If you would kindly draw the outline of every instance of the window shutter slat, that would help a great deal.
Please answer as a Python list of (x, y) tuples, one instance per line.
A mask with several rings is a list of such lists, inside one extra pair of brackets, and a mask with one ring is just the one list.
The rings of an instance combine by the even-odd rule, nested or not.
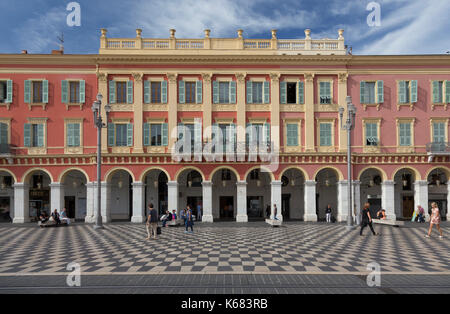
[(185, 102), (185, 82), (181, 80), (179, 82), (179, 102), (180, 104), (184, 104)]
[(74, 146), (79, 147), (80, 145), (80, 136), (81, 134), (80, 129), (80, 125), (81, 124), (78, 123), (74, 124)]
[(360, 104), (364, 104), (366, 103), (365, 94), (365, 81), (361, 81), (360, 84)]
[(24, 146), (27, 147), (31, 147), (31, 131), (32, 125), (28, 123), (24, 124)]
[(168, 146), (168, 125), (167, 123), (163, 123), (162, 126), (162, 146)]
[(235, 104), (236, 102), (236, 83), (235, 81), (231, 81), (230, 84), (230, 98), (229, 96), (230, 102), (231, 104)]
[(217, 81), (213, 81), (213, 100), (214, 104), (218, 104), (219, 102), (219, 82)]
[(72, 147), (74, 145), (73, 140), (73, 125), (74, 124), (71, 123), (67, 124), (67, 146)]
[(450, 81), (444, 81), (445, 97), (445, 103), (450, 103)]
[(146, 80), (144, 82), (144, 103), (149, 104), (151, 101), (151, 94), (150, 81)]
[(127, 103), (129, 104), (133, 104), (133, 83), (135, 83), (131, 80), (127, 81)]
[(115, 81), (111, 80), (109, 82), (109, 103), (112, 104), (116, 103), (116, 98)]
[(85, 80), (80, 80), (79, 83), (79, 99), (80, 103), (85, 103)]
[(167, 92), (168, 94), (167, 80), (166, 82), (165, 80), (161, 82), (161, 102), (164, 104), (168, 103), (167, 102)]
[(264, 103), (266, 104), (270, 103), (270, 85), (268, 81), (264, 81), (263, 83), (264, 99)]
[(412, 80), (410, 83), (410, 95), (411, 93), (410, 99), (411, 103), (416, 103), (418, 99), (418, 81), (416, 80)]
[(253, 100), (252, 93), (252, 81), (247, 81), (246, 84), (246, 96), (247, 102), (248, 104), (252, 104)]
[(42, 101), (44, 103), (48, 103), (48, 89), (49, 85), (48, 84), (48, 80), (43, 80), (42, 84), (43, 88)]
[(132, 123), (128, 123), (127, 126), (127, 146), (133, 146), (133, 125)]
[(196, 102), (197, 104), (201, 104), (203, 102), (202, 99), (202, 81), (200, 80), (199, 79), (196, 83)]
[(148, 123), (144, 123), (143, 126), (143, 130), (144, 146), (150, 146), (150, 124)]
[(115, 124), (113, 123), (108, 123), (107, 131), (108, 135), (108, 146), (114, 146), (115, 142)]
[(406, 103), (406, 82), (404, 81), (399, 81), (399, 103)]
[(8, 144), (8, 124), (4, 123), (0, 123), (0, 144)]
[(282, 104), (286, 104), (287, 102), (287, 82), (283, 81), (281, 82), (280, 83), (280, 103)]
[(384, 103), (384, 86), (383, 81), (379, 80), (381, 81), (377, 81), (377, 103)]
[(37, 128), (38, 132), (38, 147), (44, 147), (44, 126), (43, 124), (39, 124)]
[(69, 102), (68, 97), (68, 92), (69, 86), (68, 88), (69, 82), (66, 80), (62, 80), (61, 85), (61, 101), (64, 105), (65, 104)]
[(298, 81), (298, 103), (300, 104), (304, 104), (304, 82), (302, 81)]
[(12, 103), (13, 97), (13, 81), (11, 80), (7, 80), (7, 92), (6, 103)]
[(271, 140), (270, 137), (270, 123), (266, 123), (264, 124), (265, 134), (265, 141), (267, 145), (270, 145)]

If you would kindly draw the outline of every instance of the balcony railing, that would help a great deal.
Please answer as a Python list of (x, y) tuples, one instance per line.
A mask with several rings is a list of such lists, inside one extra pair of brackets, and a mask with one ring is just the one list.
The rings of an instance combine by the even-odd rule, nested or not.
[(431, 142), (433, 143), (429, 143), (426, 145), (426, 149), (428, 153), (438, 154), (441, 153), (449, 153), (450, 155), (450, 142)]
[(11, 145), (9, 144), (0, 144), (0, 155), (10, 155), (12, 152)]

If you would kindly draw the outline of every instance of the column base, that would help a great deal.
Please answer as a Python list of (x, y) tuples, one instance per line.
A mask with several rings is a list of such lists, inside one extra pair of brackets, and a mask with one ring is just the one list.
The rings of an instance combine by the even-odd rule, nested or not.
[(90, 224), (95, 222), (95, 220), (94, 216), (86, 216), (85, 219), (85, 223), (89, 223)]
[(213, 216), (211, 215), (203, 215), (202, 218), (202, 222), (211, 223), (213, 222)]
[(131, 221), (133, 223), (141, 223), (145, 222), (146, 218), (145, 220), (145, 217), (141, 216), (132, 216)]
[(304, 221), (307, 222), (316, 222), (318, 221), (317, 216), (316, 214), (305, 214), (304, 217)]
[(102, 222), (105, 223), (110, 223), (112, 221), (111, 217), (102, 216)]
[(391, 220), (396, 221), (396, 215), (394, 214), (387, 214), (386, 217), (387, 220)]
[(248, 216), (246, 215), (237, 215), (236, 218), (236, 222), (248, 222)]
[(338, 215), (337, 220), (337, 222), (346, 222), (347, 220), (347, 215)]
[(21, 224), (30, 222), (30, 218), (22, 217), (14, 217), (13, 220), (13, 224)]

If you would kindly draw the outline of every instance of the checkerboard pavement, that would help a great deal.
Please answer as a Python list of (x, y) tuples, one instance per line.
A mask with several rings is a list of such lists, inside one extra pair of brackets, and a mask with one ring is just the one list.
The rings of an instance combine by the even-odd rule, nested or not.
[[(368, 273), (367, 265), (372, 262), (379, 263), (383, 273), (435, 273), (450, 274), (450, 238), (438, 239), (436, 232), (431, 239), (424, 238), (428, 225), (409, 224), (404, 228), (395, 228), (388, 226), (374, 226), (381, 236), (372, 236), (366, 228), (364, 236), (359, 237), (359, 229), (347, 233), (343, 224), (289, 222), (278, 228), (273, 228), (261, 222), (238, 224), (234, 222), (209, 224), (198, 223), (194, 227), (195, 234), (184, 234), (184, 228), (178, 227), (163, 228), (162, 233), (157, 240), (146, 240), (145, 224), (116, 223), (105, 225), (105, 230), (94, 230), (91, 224), (74, 224), (68, 227), (48, 228), (41, 229), (34, 225), (19, 226), (7, 224), (0, 225), (0, 276), (23, 274), (62, 274), (68, 272), (67, 265), (72, 262), (80, 264), (82, 273), (97, 274), (112, 274), (229, 273), (300, 273), (317, 274), (326, 273), (337, 274)], [(448, 227), (444, 226), (445, 235)]]

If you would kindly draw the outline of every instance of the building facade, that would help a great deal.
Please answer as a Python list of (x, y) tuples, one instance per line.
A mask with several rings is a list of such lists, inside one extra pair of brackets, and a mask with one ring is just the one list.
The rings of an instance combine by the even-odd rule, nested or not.
[[(207, 222), (224, 219), (242, 222), (266, 217), (266, 207), (277, 204), (279, 218), (312, 221), (324, 219), (326, 206), (330, 203), (338, 222), (347, 219), (348, 189), (352, 187), (355, 214), (368, 201), (374, 210), (385, 208), (389, 218), (408, 219), (418, 205), (428, 209), (431, 201), (437, 202), (444, 218), (449, 217), (450, 189), (449, 109), (450, 99), (450, 55), (412, 56), (355, 56), (347, 53), (342, 29), (337, 39), (312, 40), (308, 29), (303, 40), (278, 39), (274, 29), (271, 39), (246, 39), (240, 29), (236, 38), (212, 38), (208, 29), (203, 39), (177, 39), (173, 29), (168, 39), (143, 39), (138, 28), (135, 38), (121, 39), (107, 38), (107, 30), (102, 30), (99, 55), (30, 54), (0, 55), (0, 207), (16, 224), (31, 221), (42, 212), (67, 207), (69, 216), (89, 223), (94, 221), (96, 213), (96, 134), (91, 107), (98, 93), (112, 106), (107, 129), (102, 130), (102, 216), (105, 222), (127, 220), (139, 223), (145, 220), (146, 204), (152, 203), (160, 210), (179, 210), (189, 204)], [(347, 134), (341, 127), (339, 107), (347, 108), (348, 95), (357, 109), (352, 137), (353, 176), (350, 187), (347, 175)], [(231, 147), (237, 148), (237, 154), (211, 158), (195, 152), (204, 152), (212, 141), (225, 152)], [(180, 161), (176, 146), (183, 138), (200, 150), (189, 150)], [(272, 155), (270, 161), (261, 155), (251, 156), (249, 142), (254, 141)]]

